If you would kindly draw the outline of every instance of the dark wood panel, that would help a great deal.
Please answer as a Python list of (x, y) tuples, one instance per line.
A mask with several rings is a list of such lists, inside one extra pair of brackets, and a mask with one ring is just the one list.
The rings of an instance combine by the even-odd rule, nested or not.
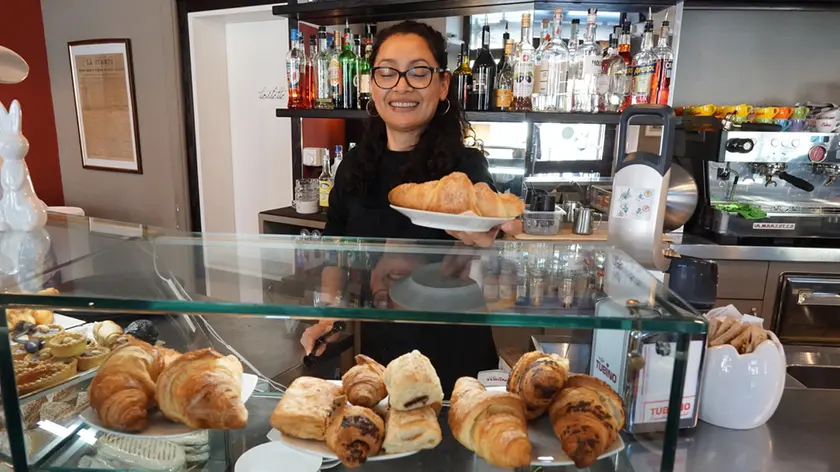
[(631, 11), (646, 12), (650, 6), (656, 11), (675, 4), (675, 0), (651, 0), (647, 1), (631, 0), (561, 1), (537, 0), (409, 0), (328, 0), (294, 5), (278, 5), (273, 8), (273, 14), (280, 16), (296, 17), (300, 20), (326, 25), (344, 24), (345, 18), (354, 23), (436, 17), (473, 15), (521, 9), (550, 9), (562, 7), (579, 9), (596, 8), (606, 11), (626, 12)]

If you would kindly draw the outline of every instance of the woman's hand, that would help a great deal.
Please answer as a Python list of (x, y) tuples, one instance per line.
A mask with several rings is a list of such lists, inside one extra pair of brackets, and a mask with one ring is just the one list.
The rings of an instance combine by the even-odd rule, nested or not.
[(409, 275), (418, 267), (424, 263), (423, 259), (415, 255), (394, 253), (387, 253), (380, 258), (375, 268), (371, 271), (370, 286), (373, 295), (375, 307), (385, 307), (388, 303), (388, 295), (390, 287), (395, 281), (403, 278)]
[(515, 219), (507, 222), (486, 232), (447, 231), (447, 234), (454, 237), (459, 240), (465, 245), (483, 247), (489, 247), (493, 245), (497, 237), (500, 230), (508, 234), (513, 235), (522, 233), (522, 224), (521, 220)]
[[(330, 331), (333, 326), (333, 320), (322, 320), (306, 329), (302, 335), (300, 341), (307, 356), (312, 351), (318, 338)], [(339, 338), (339, 333), (335, 333), (335, 334), (327, 338), (325, 343), (320, 346), (315, 354), (317, 356), (322, 355), (326, 349), (328, 343), (336, 342)]]

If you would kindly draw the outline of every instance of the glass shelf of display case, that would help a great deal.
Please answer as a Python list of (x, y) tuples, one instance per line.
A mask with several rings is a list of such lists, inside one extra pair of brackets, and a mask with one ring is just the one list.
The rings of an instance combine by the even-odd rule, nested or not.
[[(303, 374), (337, 380), (345, 370), (344, 355), (354, 349), (355, 329), (363, 331), (374, 322), (396, 322), (413, 333), (439, 325), (484, 325), (502, 330), (516, 328), (529, 336), (549, 328), (591, 331), (601, 329), (680, 334), (677, 352), (685, 352), (689, 337), (707, 332), (703, 319), (627, 255), (609, 245), (500, 240), (490, 248), (469, 247), (453, 241), (432, 241), (207, 234), (179, 234), (147, 228), (133, 235), (100, 236), (85, 219), (51, 220), (45, 231), (52, 236), (22, 276), (35, 289), (54, 287), (58, 295), (23, 294), (14, 277), (4, 279), (3, 307), (47, 309), (85, 321), (112, 320), (123, 327), (140, 317), (151, 321), (159, 335), (154, 339), (182, 353), (208, 347), (238, 357), (246, 370), (272, 387), (261, 390), (246, 404), (252, 415), (243, 431), (211, 431), (208, 442), (228, 445), (206, 459), (203, 469), (228, 471), (243, 452), (265, 441), (267, 418), (284, 386)], [(0, 436), (0, 460), (14, 463), (20, 471), (31, 467), (56, 470), (98, 467), (97, 447), (108, 448), (110, 437), (83, 420), (78, 411), (87, 407), (83, 393), (90, 377), (46, 391), (40, 396), (17, 398), (10, 343), (0, 343), (0, 372), (6, 428)], [(310, 319), (348, 320), (348, 331), (314, 367), (305, 364), (300, 339)], [(442, 449), (419, 454), (402, 464), (430, 471), (445, 463), (448, 470), (475, 470), (476, 456), (454, 442), (447, 428)], [(597, 464), (605, 470), (633, 470), (623, 452), (615, 459)], [(452, 347), (448, 343), (435, 362), (442, 363)], [(61, 255), (37, 259), (52, 251)], [(9, 328), (0, 324), (0, 330), (8, 335)]]
[[(101, 281), (89, 284), (67, 283), (59, 295), (3, 294), (1, 301), (8, 306), (47, 306), (67, 313), (153, 310), (168, 313), (202, 313), (299, 318), (338, 318), (363, 320), (596, 329), (635, 329), (687, 333), (705, 332), (702, 319), (643, 268), (617, 248), (601, 244), (572, 244), (531, 241), (500, 241), (490, 248), (473, 248), (453, 242), (340, 238), (313, 239), (270, 235), (208, 235), (164, 236), (125, 242), (115, 254), (98, 254), (99, 269), (85, 277)], [(127, 252), (149, 260), (133, 269), (107, 263), (110, 256), (124, 258)], [(69, 280), (76, 267), (72, 263), (46, 272), (42, 277)], [(463, 304), (458, 305), (419, 303), (451, 293)], [(382, 271), (399, 264), (404, 278), (394, 278)], [(627, 300), (639, 301), (632, 310), (626, 307)], [(378, 301), (373, 292), (390, 295)], [(140, 291), (138, 284), (154, 287)], [(274, 296), (282, 293), (281, 303)]]

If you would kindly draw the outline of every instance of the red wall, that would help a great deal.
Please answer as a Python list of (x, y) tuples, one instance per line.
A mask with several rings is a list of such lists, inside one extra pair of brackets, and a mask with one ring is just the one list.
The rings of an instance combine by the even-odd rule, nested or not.
[(37, 195), (48, 205), (59, 206), (64, 205), (64, 201), (55, 124), (41, 8), (41, 2), (37, 0), (17, 0), (4, 2), (2, 16), (4, 20), (0, 26), (0, 44), (15, 51), (27, 61), (30, 67), (30, 75), (22, 83), (14, 85), (0, 85), (0, 100), (7, 108), (13, 99), (19, 99), (23, 112), (23, 132), (31, 145), (26, 160)]

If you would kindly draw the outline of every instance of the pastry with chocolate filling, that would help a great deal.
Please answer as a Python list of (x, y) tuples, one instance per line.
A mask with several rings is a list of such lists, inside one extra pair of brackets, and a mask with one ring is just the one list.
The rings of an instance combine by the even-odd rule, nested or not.
[(376, 456), (381, 450), (386, 430), (384, 421), (370, 409), (358, 406), (348, 405), (347, 398), (342, 395), (334, 400), (333, 409), (327, 420), (326, 439), (327, 445), (337, 456), (345, 467), (354, 468), (364, 464), (368, 457)]
[(429, 359), (418, 351), (414, 350), (395, 359), (389, 363), (385, 370), (383, 377), (389, 396), (389, 401), (391, 409), (404, 410), (418, 409), (444, 400), (441, 384), (436, 372)]
[(78, 367), (79, 371), (86, 371), (100, 366), (105, 360), (110, 352), (110, 350), (106, 347), (92, 347), (94, 348), (89, 348), (84, 352), (78, 356)]
[(47, 346), (51, 349), (53, 356), (58, 357), (67, 358), (77, 356), (81, 354), (86, 350), (87, 344), (87, 337), (81, 333), (65, 332), (55, 336), (47, 342)]

